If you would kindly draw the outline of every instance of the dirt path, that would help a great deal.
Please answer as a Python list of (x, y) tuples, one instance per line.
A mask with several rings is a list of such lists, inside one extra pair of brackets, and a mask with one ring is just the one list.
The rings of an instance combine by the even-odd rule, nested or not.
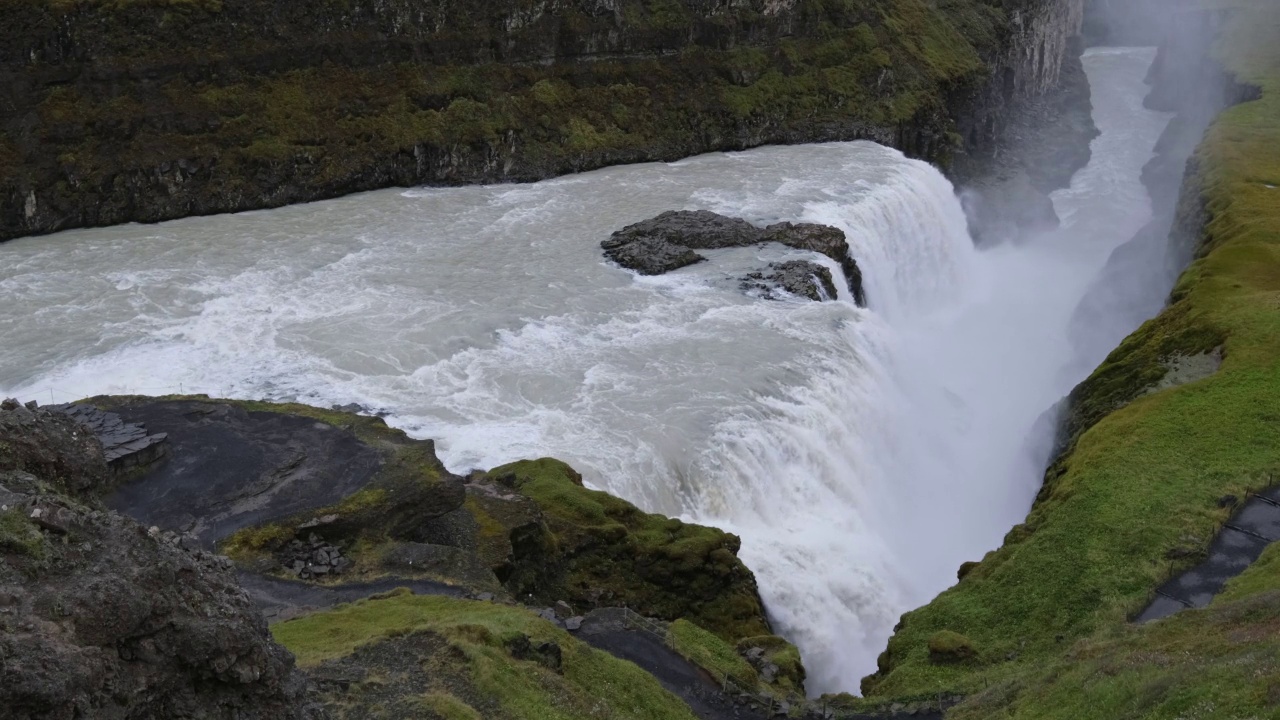
[(1158, 588), (1152, 602), (1134, 619), (1138, 624), (1170, 616), (1184, 609), (1206, 607), (1223, 588), (1228, 581), (1238, 575), (1258, 558), (1268, 545), (1280, 539), (1280, 486), (1252, 496), (1226, 524), (1210, 544), (1207, 558), (1199, 564), (1170, 579)]
[(269, 622), (283, 621), (303, 614), (362, 599), (378, 593), (387, 592), (404, 586), (416, 594), (466, 597), (468, 593), (466, 589), (428, 580), (391, 577), (369, 582), (359, 582), (336, 585), (324, 585), (270, 577), (241, 571), (238, 575), (240, 583), (259, 607)]

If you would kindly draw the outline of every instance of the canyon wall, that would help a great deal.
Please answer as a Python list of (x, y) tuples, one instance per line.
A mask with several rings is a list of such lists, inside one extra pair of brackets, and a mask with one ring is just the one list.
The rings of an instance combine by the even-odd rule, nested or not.
[(1084, 0), (952, 0), (938, 4), (915, 0), (553, 0), (497, 0), (480, 5), (394, 0), (308, 0), (287, 4), (258, 0), (2, 0), (5, 21), (0, 33), (0, 239), (81, 227), (270, 207), (388, 186), (526, 181), (598, 167), (779, 143), (872, 139), (973, 177), (986, 171), (1022, 109), (1050, 95), (1073, 60)]

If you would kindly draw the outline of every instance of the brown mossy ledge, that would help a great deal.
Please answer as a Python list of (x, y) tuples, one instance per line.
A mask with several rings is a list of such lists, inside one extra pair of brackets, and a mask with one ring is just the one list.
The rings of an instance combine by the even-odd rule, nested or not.
[(298, 543), (338, 548), (346, 559), (341, 579), (368, 580), (387, 575), (425, 576), (482, 591), (498, 591), (526, 604), (548, 606), (563, 600), (580, 612), (599, 607), (624, 605), (644, 615), (670, 620), (686, 618), (730, 641), (771, 633), (752, 573), (738, 560), (739, 538), (722, 531), (647, 513), (618, 498), (583, 487), (578, 473), (560, 461), (545, 459), (518, 462), (465, 478), (452, 475), (439, 464), (430, 441), (414, 441), (379, 419), (299, 405), (183, 398), (95, 398), (97, 405), (122, 410), (148, 402), (196, 402), (207, 406), (308, 418), (348, 432), (380, 451), (381, 465), (362, 485), (336, 501), (250, 523), (219, 539), (218, 547), (246, 570), (286, 576)]
[(585, 607), (624, 605), (644, 615), (670, 620), (685, 618), (731, 641), (770, 633), (753, 575), (737, 557), (740, 538), (719, 530), (645, 512), (607, 493), (584, 488), (579, 474), (561, 461), (546, 458), (509, 464), (478, 477), (469, 486), (467, 508), (479, 524), (479, 551), (490, 558), (504, 558), (494, 567), (505, 584), (517, 597), (544, 600), (561, 597)]
[(282, 4), (258, 0), (63, 1), (3, 0), (5, 23), (0, 29), (0, 77), (8, 101), (0, 106), (0, 239), (81, 227), (271, 207), (390, 186), (528, 181), (620, 163), (672, 160), (707, 151), (741, 149), (765, 144), (870, 139), (946, 166), (964, 152), (976, 158), (993, 155), (1014, 107), (1053, 90), (1079, 22), (1080, 1), (885, 0), (753, 0), (728, 7), (691, 0), (635, 0), (609, 5), (556, 2), (532, 7), (514, 0), (427, 6), (402, 0), (311, 0)]

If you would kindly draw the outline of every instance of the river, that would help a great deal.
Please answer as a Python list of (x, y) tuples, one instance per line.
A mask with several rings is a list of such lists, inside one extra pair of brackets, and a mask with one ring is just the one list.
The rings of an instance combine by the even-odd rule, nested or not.
[[(982, 251), (974, 249), (954, 189), (934, 168), (868, 142), (778, 147), (597, 171), (528, 185), (380, 191), (274, 210), (61, 233), (0, 244), (0, 394), (49, 403), (101, 393), (190, 393), (335, 404), (361, 403), (416, 436), (436, 438), (444, 462), (458, 473), (527, 457), (554, 455), (575, 465), (590, 483), (650, 509), (737, 532), (777, 629), (800, 645), (814, 692), (857, 690), (900, 615), (951, 584), (961, 561), (978, 559), (1024, 516), (1041, 478), (1044, 439), (1033, 434), (1036, 419), (1101, 359), (1074, 352), (1067, 331), (1072, 313), (1112, 250), (1148, 221), (1151, 206), (1137, 178), (1169, 116), (1142, 109), (1143, 78), (1155, 51), (1101, 48), (1085, 56), (1099, 128), (1092, 163), (1053, 198), (1064, 226), (1044, 236)], [(848, 302), (767, 301), (742, 294), (735, 278), (767, 261), (786, 257), (825, 258), (776, 247), (711, 252), (710, 261), (658, 278), (639, 278), (604, 262), (597, 244), (615, 229), (666, 210), (707, 208), (763, 224), (788, 219), (842, 227), (867, 280), (868, 309)]]

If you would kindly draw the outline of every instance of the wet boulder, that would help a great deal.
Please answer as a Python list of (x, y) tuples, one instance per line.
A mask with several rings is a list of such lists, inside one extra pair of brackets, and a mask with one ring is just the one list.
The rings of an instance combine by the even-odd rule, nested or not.
[(819, 264), (807, 261), (788, 261), (772, 264), (763, 272), (750, 273), (741, 281), (741, 286), (744, 291), (768, 299), (781, 299), (783, 293), (816, 301), (832, 300), (838, 298), (838, 294), (829, 270)]
[(785, 222), (768, 226), (763, 231), (763, 240), (769, 242), (776, 242), (796, 249), (817, 252), (830, 258), (839, 264), (851, 294), (858, 306), (866, 306), (866, 300), (861, 271), (856, 262), (851, 256), (847, 239), (843, 231), (831, 226), (809, 223), (795, 223)]
[[(776, 242), (793, 248), (824, 254), (839, 264), (855, 303), (866, 305), (861, 272), (850, 255), (847, 239), (841, 229), (819, 224), (782, 222), (761, 229), (742, 219), (729, 217), (705, 210), (692, 211), (667, 211), (653, 218), (623, 228), (601, 243), (605, 256), (625, 268), (647, 275), (658, 275), (703, 261), (705, 257), (693, 251), (748, 246)], [(764, 279), (764, 273), (759, 273), (760, 277), (748, 276), (748, 283)], [(808, 285), (816, 290), (818, 286), (803, 280), (796, 287)], [(768, 271), (771, 275), (780, 272), (776, 265)], [(795, 294), (812, 297), (807, 290)]]

